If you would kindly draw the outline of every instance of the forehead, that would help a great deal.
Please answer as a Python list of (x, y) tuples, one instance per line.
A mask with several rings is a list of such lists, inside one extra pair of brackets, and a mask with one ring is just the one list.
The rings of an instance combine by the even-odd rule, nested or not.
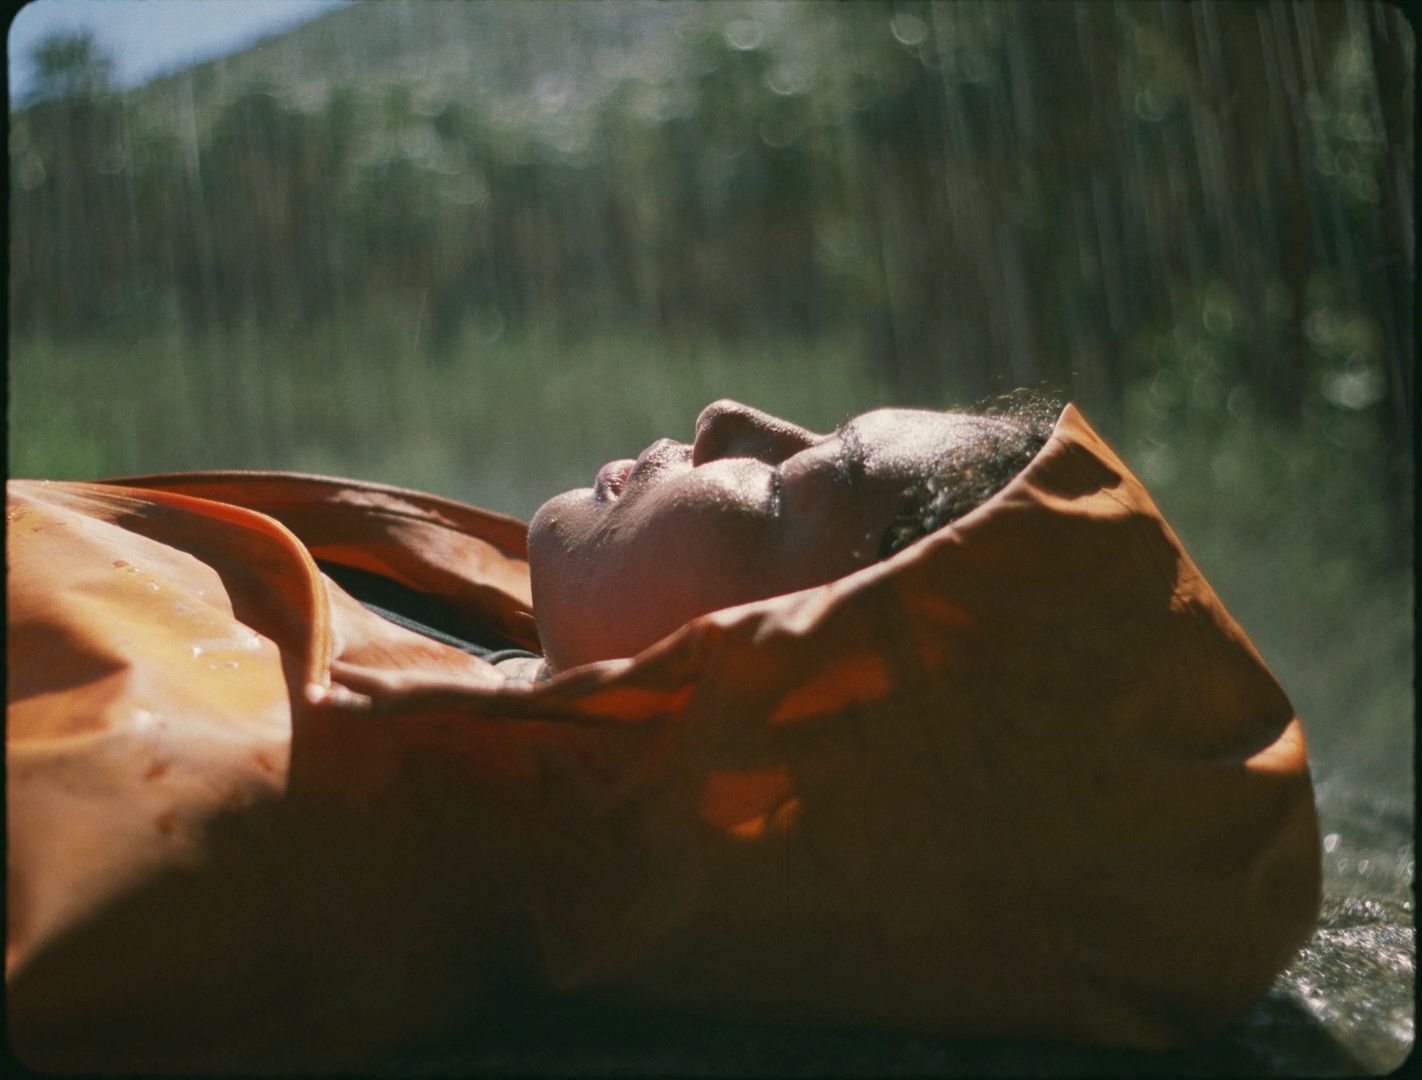
[(939, 457), (964, 440), (978, 433), (985, 427), (1000, 424), (999, 420), (962, 413), (896, 408), (884, 408), (865, 413), (850, 420), (839, 431), (840, 439), (871, 469), (887, 470), (908, 467)]

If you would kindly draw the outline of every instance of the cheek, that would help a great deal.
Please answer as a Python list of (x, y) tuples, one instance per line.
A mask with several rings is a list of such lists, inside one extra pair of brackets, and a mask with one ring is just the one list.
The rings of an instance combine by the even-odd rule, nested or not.
[(781, 583), (786, 571), (778, 557), (779, 525), (758, 510), (729, 500), (688, 505), (659, 519), (639, 545), (645, 558), (643, 580), (671, 607), (681, 622), (701, 613), (765, 597), (784, 590)]
[(879, 546), (899, 504), (901, 490), (908, 482), (861, 481), (852, 490), (822, 477), (811, 477), (787, 490), (785, 548), (795, 556), (786, 561), (800, 588), (831, 581), (877, 561)]

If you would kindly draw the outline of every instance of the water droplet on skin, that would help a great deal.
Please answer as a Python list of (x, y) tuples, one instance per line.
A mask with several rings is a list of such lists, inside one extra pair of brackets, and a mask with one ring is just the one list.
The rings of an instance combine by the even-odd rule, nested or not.
[(201, 655), (204, 651), (203, 647), (195, 644), (190, 647), (191, 658), (195, 659)]
[(226, 669), (236, 669), (240, 666), (240, 662), (235, 660), (229, 660), (224, 662), (221, 666)]
[(145, 587), (152, 591), (157, 591), (160, 589), (160, 585), (155, 582), (148, 582)]
[(1331, 853), (1337, 848), (1340, 838), (1339, 834), (1335, 833), (1330, 833), (1323, 839), (1323, 844), (1325, 852)]

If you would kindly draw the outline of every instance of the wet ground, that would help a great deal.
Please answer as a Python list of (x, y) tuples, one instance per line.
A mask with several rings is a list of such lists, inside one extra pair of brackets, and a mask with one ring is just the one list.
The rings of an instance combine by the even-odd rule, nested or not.
[(1029, 1042), (925, 1039), (871, 1032), (803, 1029), (729, 1023), (657, 1014), (550, 1005), (515, 1022), (411, 1046), (387, 1063), (391, 1075), (989, 1075), (1200, 1075), (1331, 1076), (1385, 1074), (1397, 1068), (1410, 1053), (1414, 1039), (1415, 961), (1413, 806), (1410, 802), (1361, 794), (1325, 782), (1317, 788), (1324, 843), (1325, 900), (1318, 930), (1302, 954), (1244, 1020), (1214, 1040), (1170, 1053), (1127, 1052)]

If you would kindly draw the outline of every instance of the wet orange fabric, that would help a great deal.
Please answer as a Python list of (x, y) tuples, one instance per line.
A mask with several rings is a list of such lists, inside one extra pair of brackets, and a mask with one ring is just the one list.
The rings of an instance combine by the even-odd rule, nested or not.
[(1319, 841), (1302, 731), (1287, 699), (1131, 474), (1070, 406), (1041, 454), (997, 496), (952, 526), (884, 562), (829, 585), (703, 616), (635, 658), (571, 669), (539, 684), (507, 683), (488, 663), (373, 616), (319, 573), (314, 557), (385, 573), (534, 648), (522, 523), (449, 501), (377, 485), (277, 474), (188, 474), (93, 484), (12, 481), (8, 486), (8, 1014), (15, 1046), (33, 1065), (149, 1067), (266, 1060), (345, 1061), (456, 1022), (515, 984), (724, 1015), (977, 1035), (1035, 1036), (1157, 1047), (1211, 1032), (1242, 1013), (1307, 937), (1319, 903)]

